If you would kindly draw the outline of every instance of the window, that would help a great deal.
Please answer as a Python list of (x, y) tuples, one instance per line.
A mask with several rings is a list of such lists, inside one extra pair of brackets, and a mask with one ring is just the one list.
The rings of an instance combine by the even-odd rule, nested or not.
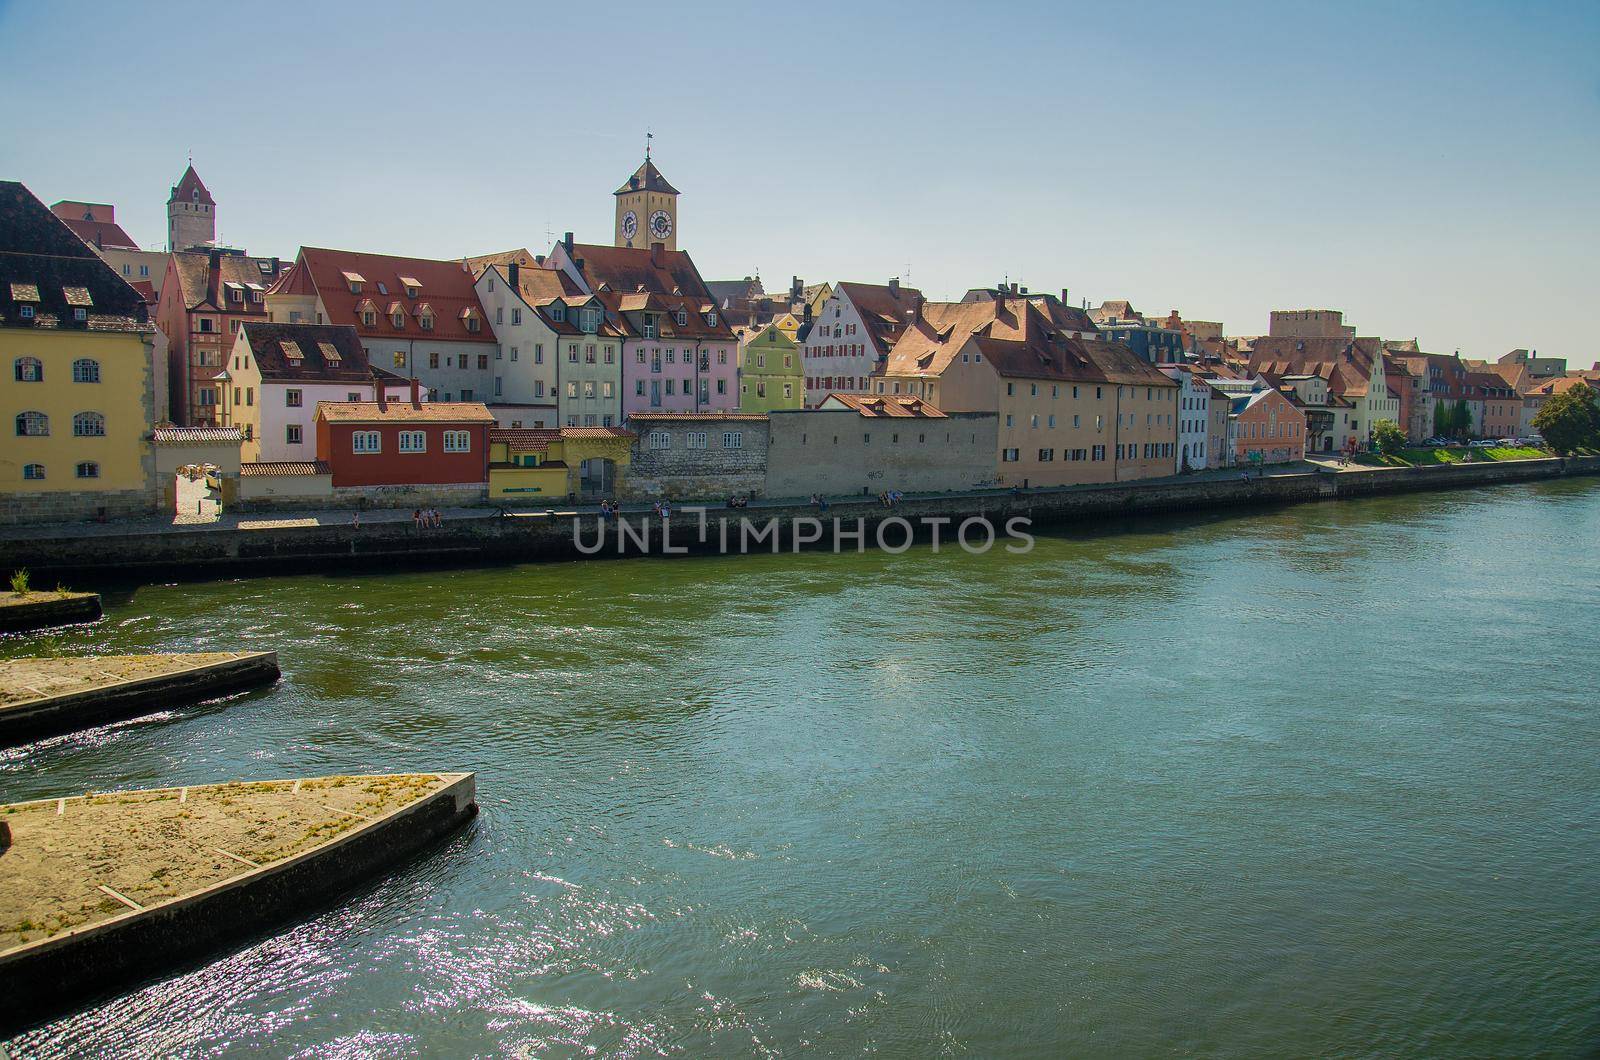
[(298, 389), (287, 389), (285, 395), (286, 407), (296, 408), (303, 407), (303, 392)]
[(443, 435), (443, 450), (448, 453), (466, 453), (471, 451), (471, 436), (469, 431), (461, 430), (446, 430)]
[(434, 317), (431, 312), (423, 312), (420, 316), (419, 321), (419, 325), (422, 330), (431, 331), (434, 327)]
[(569, 381), (566, 386), (566, 396), (570, 399), (576, 399), (578, 395), (577, 383), (574, 381)]
[(590, 380), (583, 383), (583, 396), (587, 399), (593, 399), (596, 395), (596, 385), (594, 381)]
[(94, 479), (100, 477), (100, 470), (97, 462), (89, 461), (86, 461), (76, 464), (76, 477), (80, 479)]
[(103, 437), (106, 433), (104, 416), (97, 412), (80, 412), (73, 417), (73, 432), (75, 437)]
[(675, 321), (678, 326), (686, 326), (688, 322), (688, 317), (686, 312), (681, 308), (675, 312)]
[(245, 402), (246, 406), (253, 406), (254, 402), (254, 387), (245, 387)]
[(16, 436), (34, 437), (49, 436), (49, 430), (48, 417), (43, 413), (35, 411), (28, 411), (16, 415)]
[(474, 400), (474, 390), (470, 388), (463, 388), (460, 394), (460, 401), (469, 402)]
[(649, 447), (653, 450), (665, 450), (671, 448), (671, 437), (670, 433), (662, 431), (652, 431), (648, 437)]
[(361, 394), (353, 392), (347, 392), (347, 402), (359, 402), (361, 399)]
[[(535, 344), (534, 363), (536, 364), (543, 364), (544, 362), (542, 344)], [(515, 359), (515, 351), (513, 354), (513, 359)]]
[(1019, 450), (1015, 448), (1007, 448), (1002, 451), (1002, 462), (1017, 462), (1020, 458)]
[(722, 447), (725, 449), (738, 449), (742, 448), (742, 432), (725, 432), (722, 436)]
[(597, 308), (590, 307), (582, 310), (580, 328), (584, 332), (588, 334), (595, 334), (598, 330), (599, 312)]
[(688, 432), (686, 435), (686, 448), (704, 450), (708, 448), (708, 434), (705, 432)]
[(426, 451), (426, 436), (424, 431), (399, 431), (398, 451), (402, 453), (420, 453)]
[(489, 366), (489, 356), (486, 354), (479, 354), (477, 360), (477, 364), (478, 370), (483, 371), (488, 370)]
[(100, 383), (100, 367), (98, 361), (88, 358), (81, 358), (74, 361), (72, 367), (72, 377), (74, 383)]
[[(363, 312), (362, 317), (363, 326), (375, 326), (376, 315), (375, 311), (369, 310)], [(204, 327), (202, 330), (206, 330)]]
[(514, 307), (512, 310), (512, 325), (520, 325), (522, 321), (521, 318), (521, 311), (519, 307)]
[(45, 465), (34, 463), (24, 465), (23, 472), (23, 476), (24, 480), (35, 481), (45, 480)]
[(391, 317), (391, 322), (394, 329), (399, 330), (403, 330), (405, 325), (405, 316), (403, 312), (395, 312)]
[(14, 370), (15, 380), (19, 382), (37, 382), (42, 381), (43, 377), (42, 361), (33, 357), (19, 357), (14, 363)]
[(373, 454), (381, 452), (381, 437), (378, 431), (357, 431), (352, 433), (352, 451), (356, 454)]
[(1052, 462), (1054, 458), (1054, 449), (1044, 448), (1039, 450), (1038, 458), (1040, 462)]
[(303, 440), (303, 429), (301, 425), (295, 424), (286, 425), (286, 444), (301, 444)]

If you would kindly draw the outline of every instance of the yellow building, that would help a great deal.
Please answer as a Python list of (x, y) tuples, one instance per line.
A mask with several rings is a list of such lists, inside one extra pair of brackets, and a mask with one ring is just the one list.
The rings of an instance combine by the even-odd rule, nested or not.
[(148, 514), (154, 510), (157, 494), (150, 437), (155, 409), (154, 365), (165, 356), (164, 341), (149, 319), (145, 300), (19, 182), (0, 182), (0, 404), (4, 407), (6, 443), (0, 450), (0, 522), (34, 522)]
[(512, 507), (523, 505), (538, 507), (552, 501), (597, 501), (603, 498), (615, 499), (625, 487), (625, 476), (635, 435), (625, 429), (612, 427), (494, 429), (490, 431), (489, 498)]

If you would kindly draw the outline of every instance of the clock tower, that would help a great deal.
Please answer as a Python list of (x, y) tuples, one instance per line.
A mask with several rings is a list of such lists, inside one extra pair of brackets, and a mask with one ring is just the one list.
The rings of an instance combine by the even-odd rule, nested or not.
[(679, 192), (668, 183), (652, 162), (647, 148), (645, 161), (623, 186), (614, 193), (616, 201), (616, 221), (614, 245), (620, 247), (646, 248), (653, 243), (662, 243), (667, 250), (677, 250), (677, 199)]

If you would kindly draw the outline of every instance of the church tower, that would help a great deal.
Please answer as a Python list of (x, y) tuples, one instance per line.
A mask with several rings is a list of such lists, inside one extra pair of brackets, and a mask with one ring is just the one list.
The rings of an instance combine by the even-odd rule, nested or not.
[(197, 245), (214, 243), (216, 238), (215, 201), (190, 163), (177, 186), (173, 187), (167, 204), (168, 220), (168, 252), (186, 250)]
[(645, 161), (623, 186), (614, 193), (616, 201), (616, 221), (614, 245), (620, 247), (645, 248), (654, 243), (662, 243), (668, 251), (677, 250), (677, 199), (679, 192), (668, 183), (651, 161), (648, 146)]

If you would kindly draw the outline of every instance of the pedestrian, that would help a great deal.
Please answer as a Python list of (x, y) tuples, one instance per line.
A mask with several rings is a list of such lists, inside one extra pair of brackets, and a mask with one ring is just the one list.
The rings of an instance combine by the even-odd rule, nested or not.
[(354, 528), (359, 528), (360, 523), (359, 516), (359, 510), (353, 514), (351, 526)]
[(442, 527), (442, 514), (438, 509), (434, 509), (434, 518), (436, 527)]
[(413, 520), (414, 530), (420, 531), (421, 525), (421, 509), (414, 509), (413, 516)]

